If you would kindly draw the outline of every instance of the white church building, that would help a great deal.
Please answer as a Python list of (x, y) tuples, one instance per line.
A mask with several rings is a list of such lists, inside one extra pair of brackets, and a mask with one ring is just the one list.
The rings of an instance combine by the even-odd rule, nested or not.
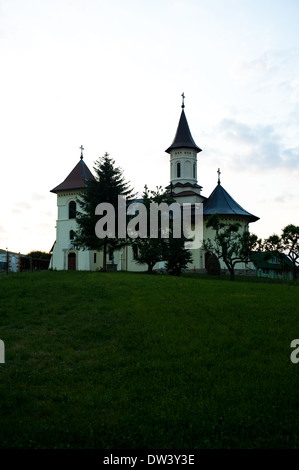
[[(237, 222), (241, 225), (240, 230), (249, 230), (249, 223), (257, 221), (259, 218), (246, 211), (236, 202), (222, 186), (220, 180), (220, 173), (218, 169), (218, 184), (208, 198), (201, 194), (202, 189), (197, 180), (197, 154), (202, 151), (193, 140), (184, 110), (184, 94), (181, 113), (176, 133), (173, 142), (166, 150), (170, 157), (170, 184), (166, 187), (175, 201), (181, 205), (185, 203), (202, 203), (203, 213), (203, 239), (214, 239), (213, 230), (205, 226), (210, 215), (218, 213), (222, 222), (232, 223)], [(81, 155), (80, 160), (63, 182), (50, 191), (57, 195), (57, 205), (58, 211), (56, 225), (56, 240), (52, 249), (52, 255), (49, 268), (60, 270), (84, 270), (93, 271), (100, 270), (103, 265), (103, 252), (75, 249), (72, 244), (73, 237), (76, 230), (76, 212), (78, 208), (77, 199), (86, 186), (86, 180), (95, 178), (83, 160), (83, 149), (81, 145)], [(136, 271), (147, 271), (147, 264), (141, 265), (136, 262), (131, 246), (127, 246), (116, 252), (107, 254), (107, 269), (113, 270)], [(188, 267), (191, 271), (204, 272), (208, 255), (201, 247), (192, 250), (192, 262)], [(253, 264), (238, 263), (235, 272), (254, 269)], [(164, 262), (155, 264), (154, 270), (163, 268)], [(221, 259), (221, 269), (226, 268)]]

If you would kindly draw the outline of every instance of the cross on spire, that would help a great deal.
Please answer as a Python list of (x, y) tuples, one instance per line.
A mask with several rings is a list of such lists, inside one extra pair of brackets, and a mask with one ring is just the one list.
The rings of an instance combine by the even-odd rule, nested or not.
[(181, 94), (182, 98), (182, 108), (184, 108), (185, 107), (184, 102), (185, 97), (184, 92)]
[(219, 167), (217, 172), (218, 174), (218, 184), (220, 184), (220, 176), (221, 172)]
[(81, 154), (80, 158), (82, 161), (83, 157), (83, 152), (84, 148), (82, 144), (79, 148), (81, 150)]

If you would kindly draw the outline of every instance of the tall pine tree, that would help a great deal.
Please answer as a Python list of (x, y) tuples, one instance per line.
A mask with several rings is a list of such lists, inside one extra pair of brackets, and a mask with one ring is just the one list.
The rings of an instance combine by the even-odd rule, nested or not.
[[(121, 168), (115, 166), (115, 162), (107, 152), (105, 155), (97, 160), (94, 167), (95, 176), (95, 180), (88, 180), (86, 183), (86, 188), (80, 195), (78, 203), (81, 210), (76, 213), (76, 220), (78, 228), (74, 237), (73, 244), (76, 248), (103, 251), (103, 270), (106, 271), (106, 259), (108, 247), (114, 251), (127, 244), (128, 240), (124, 238), (117, 238), (118, 228), (118, 196), (122, 195), (130, 199), (134, 198), (135, 196), (129, 182), (126, 182), (123, 176), (123, 172)], [(115, 237), (98, 238), (95, 232), (95, 226), (99, 219), (104, 216), (95, 215), (95, 209), (99, 203), (109, 203), (114, 207), (115, 213)]]

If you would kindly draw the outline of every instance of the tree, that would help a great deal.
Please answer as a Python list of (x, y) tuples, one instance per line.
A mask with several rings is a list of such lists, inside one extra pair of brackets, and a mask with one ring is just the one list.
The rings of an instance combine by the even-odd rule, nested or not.
[[(189, 251), (185, 249), (184, 244), (187, 239), (183, 235), (179, 238), (174, 238), (174, 217), (170, 206), (174, 201), (167, 191), (163, 191), (161, 187), (157, 187), (154, 191), (150, 190), (145, 186), (142, 202), (146, 209), (147, 216), (147, 221), (146, 236), (142, 237), (139, 236), (132, 240), (132, 245), (135, 256), (135, 260), (140, 264), (148, 264), (148, 273), (152, 273), (154, 265), (160, 261), (166, 261), (166, 268), (169, 273), (173, 275), (180, 275), (182, 270), (186, 268), (188, 263), (193, 260)], [(151, 205), (155, 205), (158, 212), (157, 217), (157, 229), (155, 238), (152, 235), (152, 229), (151, 224), (153, 220), (151, 217)], [(181, 210), (179, 205), (178, 207), (179, 215), (181, 218)], [(163, 217), (161, 214), (163, 211)]]
[(185, 241), (188, 240), (184, 237), (178, 238), (174, 238), (172, 233), (170, 233), (170, 237), (167, 241), (165, 248), (164, 257), (166, 261), (166, 269), (171, 275), (180, 276), (182, 270), (187, 268), (188, 263), (192, 262), (192, 256), (190, 251), (185, 248)]
[(43, 259), (49, 259), (50, 261), (51, 255), (51, 254), (46, 252), (38, 251), (32, 251), (28, 253), (28, 256), (32, 258)]
[(212, 227), (215, 232), (215, 236), (214, 240), (208, 239), (203, 242), (203, 249), (208, 252), (215, 255), (220, 260), (222, 258), (229, 271), (231, 280), (233, 281), (235, 277), (235, 272), (234, 272), (236, 264), (241, 262), (246, 263), (250, 261), (250, 253), (257, 243), (257, 236), (248, 232), (247, 230), (240, 232), (241, 224), (237, 223), (227, 223), (220, 222), (219, 215), (214, 213), (209, 219), (207, 223), (207, 227)]
[(282, 229), (282, 233), (281, 237), (276, 234), (271, 235), (270, 237), (264, 240), (263, 249), (265, 251), (270, 251), (276, 253), (280, 259), (284, 253), (290, 260), (292, 263), (293, 280), (297, 280), (297, 275), (299, 260), (299, 227), (292, 224), (290, 224)]
[(292, 224), (288, 224), (282, 231), (281, 239), (282, 249), (288, 257), (292, 261), (293, 267), (293, 280), (297, 279), (297, 275), (299, 260), (299, 227)]
[[(81, 193), (78, 200), (78, 204), (81, 209), (76, 215), (76, 220), (78, 228), (74, 236), (73, 244), (76, 248), (103, 251), (103, 270), (106, 271), (106, 258), (108, 245), (114, 251), (128, 243), (127, 238), (118, 238), (116, 234), (118, 233), (118, 196), (123, 195), (130, 199), (136, 196), (130, 187), (130, 183), (126, 182), (123, 176), (123, 170), (115, 166), (115, 162), (106, 152), (105, 155), (96, 161), (94, 166), (95, 176), (95, 180), (87, 180), (86, 187)], [(102, 218), (95, 214), (96, 206), (101, 203), (109, 203), (114, 207), (115, 213), (115, 236), (100, 238), (95, 234), (95, 228), (98, 221)]]
[(162, 236), (160, 222), (158, 225), (158, 234), (157, 238), (150, 238), (150, 206), (153, 202), (158, 204), (163, 203), (169, 204), (169, 197), (168, 193), (163, 191), (161, 187), (156, 187), (156, 190), (149, 190), (147, 186), (145, 186), (142, 198), (142, 202), (147, 211), (147, 224), (146, 237), (143, 238), (139, 237), (131, 240), (131, 244), (135, 255), (135, 259), (138, 264), (147, 264), (148, 268), (148, 273), (152, 273), (154, 265), (158, 262), (163, 260), (165, 251), (165, 240)]

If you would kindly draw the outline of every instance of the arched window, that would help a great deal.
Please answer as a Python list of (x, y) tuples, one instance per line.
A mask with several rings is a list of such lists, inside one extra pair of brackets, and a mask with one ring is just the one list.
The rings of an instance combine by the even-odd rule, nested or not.
[(76, 217), (76, 202), (74, 201), (70, 201), (69, 206), (69, 219), (75, 219)]
[(177, 164), (177, 176), (178, 178), (181, 177), (181, 164), (179, 161)]
[(70, 230), (69, 236), (71, 241), (72, 240), (74, 239), (74, 234), (76, 233), (72, 230)]
[(196, 165), (197, 164), (193, 163), (193, 178), (196, 179)]

